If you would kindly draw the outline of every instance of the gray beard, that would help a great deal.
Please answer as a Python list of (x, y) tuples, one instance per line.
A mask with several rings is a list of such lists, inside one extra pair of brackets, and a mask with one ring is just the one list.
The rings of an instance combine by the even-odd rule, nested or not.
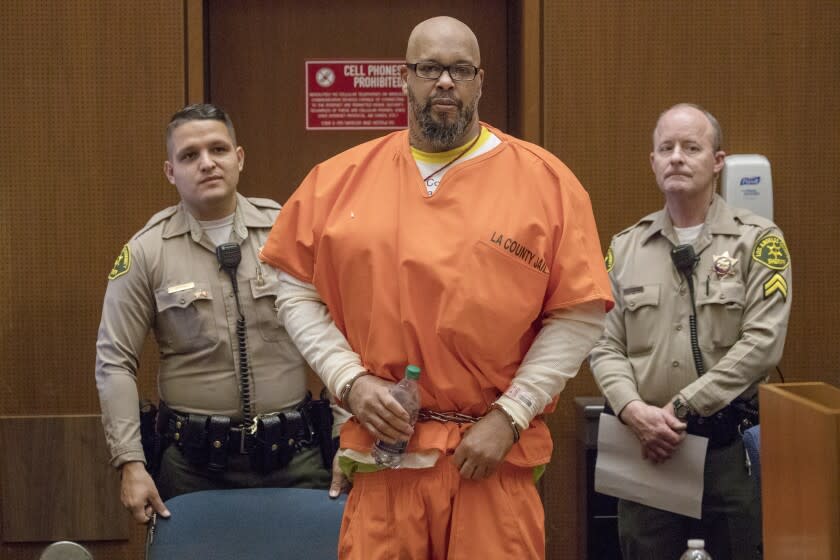
[(432, 115), (432, 97), (421, 107), (410, 88), (408, 94), (409, 104), (417, 126), (419, 134), (438, 151), (445, 151), (457, 147), (457, 143), (463, 137), (473, 120), (478, 99), (474, 99), (470, 105), (465, 107), (462, 102), (458, 101), (458, 110), (454, 118), (447, 122), (437, 122)]

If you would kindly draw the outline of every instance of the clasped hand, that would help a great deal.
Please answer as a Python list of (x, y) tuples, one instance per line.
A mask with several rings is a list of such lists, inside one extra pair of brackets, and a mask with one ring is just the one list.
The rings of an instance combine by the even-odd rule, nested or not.
[(660, 463), (669, 459), (685, 438), (687, 425), (674, 415), (673, 406), (670, 402), (662, 408), (650, 405), (638, 400), (628, 403), (620, 414), (621, 420), (631, 428), (641, 443), (642, 457), (655, 463)]
[[(392, 383), (372, 375), (367, 375), (358, 379), (354, 384), (347, 398), (349, 408), (360, 423), (376, 439), (391, 443), (409, 440), (414, 432), (409, 416), (400, 404), (390, 393)], [(497, 468), (513, 445), (513, 432), (505, 415), (500, 410), (492, 410), (465, 432), (451, 459), (463, 478), (477, 480), (490, 476)]]

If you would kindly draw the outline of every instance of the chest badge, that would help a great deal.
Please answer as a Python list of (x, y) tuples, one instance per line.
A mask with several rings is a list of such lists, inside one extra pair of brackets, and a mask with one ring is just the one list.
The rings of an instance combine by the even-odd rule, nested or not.
[(721, 255), (713, 255), (713, 265), (712, 269), (718, 278), (719, 280), (727, 277), (734, 276), (734, 269), (739, 259), (734, 258), (730, 256), (728, 251), (726, 251)]

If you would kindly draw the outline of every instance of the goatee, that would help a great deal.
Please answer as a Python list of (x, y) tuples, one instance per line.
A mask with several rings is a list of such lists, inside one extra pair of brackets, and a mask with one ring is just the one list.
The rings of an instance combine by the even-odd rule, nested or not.
[(432, 104), (434, 100), (443, 98), (452, 99), (451, 97), (443, 95), (429, 98), (422, 107), (419, 103), (410, 88), (408, 94), (409, 104), (420, 133), (425, 141), (429, 142), (437, 151), (445, 151), (456, 147), (468, 129), (474, 118), (477, 101), (477, 96), (466, 108), (462, 101), (456, 101), (457, 112), (453, 117), (437, 121), (432, 114)]

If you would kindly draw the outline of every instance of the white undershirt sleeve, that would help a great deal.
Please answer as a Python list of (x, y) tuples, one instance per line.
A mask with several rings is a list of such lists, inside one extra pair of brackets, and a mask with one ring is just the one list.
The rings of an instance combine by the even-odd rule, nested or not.
[(365, 371), (359, 355), (352, 350), (346, 338), (333, 321), (324, 302), (313, 285), (299, 280), (285, 272), (278, 270), (278, 278), (281, 284), (277, 300), (278, 318), (303, 356), (331, 393), (338, 397), (344, 385), (357, 375)]
[[(498, 400), (511, 415), (521, 429), (525, 429), (536, 415), (540, 413), (577, 373), (581, 364), (602, 333), (606, 314), (603, 301), (598, 300), (550, 312), (545, 318), (541, 329), (519, 368), (509, 388)], [(304, 357), (333, 395), (340, 395), (342, 388), (355, 376), (365, 371), (359, 355), (353, 350), (330, 316), (326, 306), (313, 285), (297, 279), (282, 271), (277, 271), (281, 287), (277, 301), (279, 319)]]
[(563, 389), (567, 381), (576, 375), (582, 363), (603, 332), (606, 314), (603, 300), (596, 300), (571, 307), (552, 311), (545, 316), (542, 327), (520, 366), (508, 390), (497, 400), (510, 414), (520, 429), (525, 429), (530, 423)]

